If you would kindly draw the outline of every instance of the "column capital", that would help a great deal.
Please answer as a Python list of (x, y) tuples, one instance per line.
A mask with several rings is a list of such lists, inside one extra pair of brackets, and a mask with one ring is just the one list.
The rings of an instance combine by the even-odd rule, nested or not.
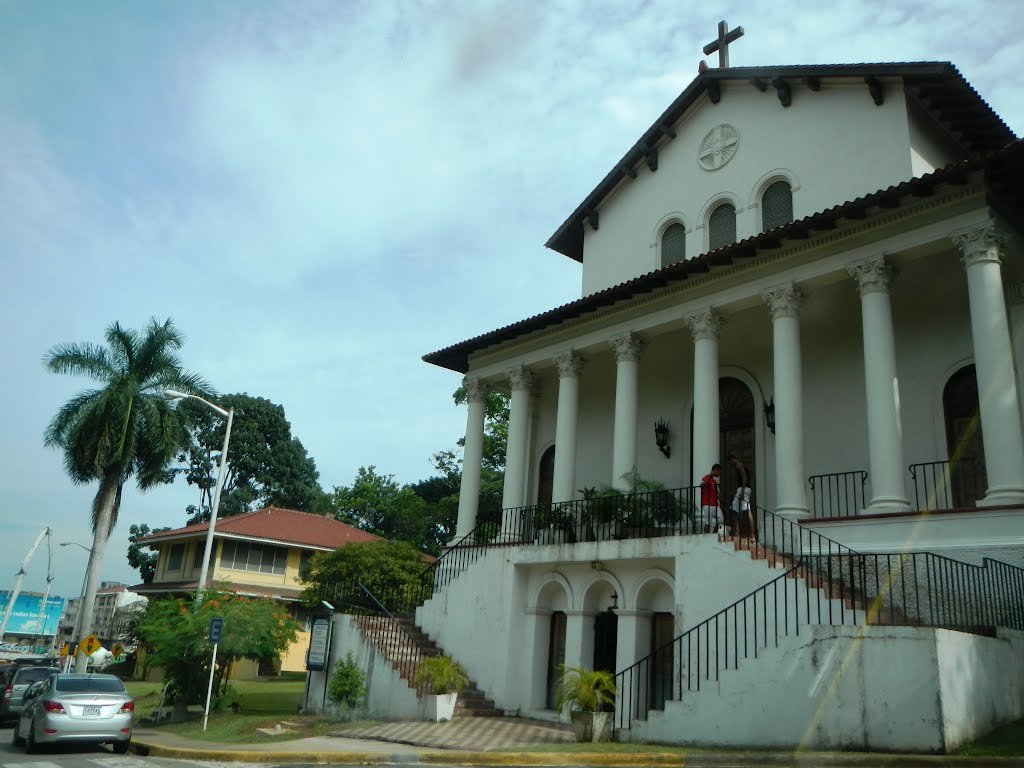
[(713, 308), (708, 308), (696, 314), (689, 316), (684, 319), (690, 330), (695, 341), (704, 340), (713, 340), (717, 339), (724, 320)]
[(485, 402), (487, 395), (490, 390), (489, 386), (477, 377), (467, 375), (462, 379), (462, 384), (467, 396), (467, 401), (471, 403), (476, 402)]
[(850, 275), (856, 279), (861, 296), (876, 292), (883, 292), (887, 293), (896, 273), (893, 267), (889, 264), (884, 255), (880, 255), (857, 263), (848, 265), (847, 269)]
[(617, 362), (622, 362), (627, 361), (634, 362), (638, 361), (640, 352), (643, 346), (642, 340), (634, 333), (631, 332), (624, 335), (611, 339), (609, 342), (613, 350)]
[(575, 378), (581, 375), (584, 360), (576, 351), (568, 351), (557, 355), (553, 358), (560, 378)]
[(535, 379), (533, 371), (528, 367), (520, 365), (509, 369), (506, 373), (511, 389), (514, 391), (520, 390), (525, 391), (531, 391), (534, 385)]
[(783, 285), (762, 291), (761, 297), (768, 306), (772, 319), (796, 317), (805, 297), (804, 293), (793, 283)]
[(997, 227), (994, 221), (990, 220), (978, 226), (957, 231), (949, 236), (961, 253), (961, 260), (966, 268), (981, 262), (1001, 262), (1002, 250), (1007, 238)]

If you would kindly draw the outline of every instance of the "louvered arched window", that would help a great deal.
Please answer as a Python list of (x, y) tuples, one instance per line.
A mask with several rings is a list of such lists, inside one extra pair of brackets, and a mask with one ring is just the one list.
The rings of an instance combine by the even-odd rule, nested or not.
[(716, 207), (712, 212), (708, 220), (709, 240), (708, 250), (712, 251), (724, 246), (736, 243), (736, 209), (731, 203), (725, 202)]
[(666, 267), (685, 260), (685, 227), (679, 222), (670, 225), (663, 232), (661, 240), (661, 266)]
[(767, 231), (779, 226), (790, 223), (794, 220), (792, 194), (791, 186), (787, 181), (781, 180), (768, 185), (762, 196), (761, 205), (762, 231)]

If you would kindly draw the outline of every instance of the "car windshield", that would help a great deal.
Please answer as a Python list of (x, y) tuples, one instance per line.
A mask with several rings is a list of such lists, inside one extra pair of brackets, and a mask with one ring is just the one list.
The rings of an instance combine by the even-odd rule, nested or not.
[(54, 670), (49, 668), (30, 668), (19, 670), (13, 681), (14, 685), (25, 685), (45, 679), (54, 673)]

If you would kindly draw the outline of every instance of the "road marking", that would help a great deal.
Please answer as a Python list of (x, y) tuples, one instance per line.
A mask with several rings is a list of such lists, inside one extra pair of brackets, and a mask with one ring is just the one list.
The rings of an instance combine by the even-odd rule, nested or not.
[(51, 762), (33, 762), (29, 763), (0, 763), (1, 768), (63, 768), (59, 765)]

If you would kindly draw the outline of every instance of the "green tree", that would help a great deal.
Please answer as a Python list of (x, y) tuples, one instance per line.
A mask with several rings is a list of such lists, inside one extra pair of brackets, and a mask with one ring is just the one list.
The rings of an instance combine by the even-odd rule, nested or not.
[(161, 527), (151, 530), (147, 524), (131, 524), (129, 531), (129, 546), (127, 552), (127, 558), (129, 565), (133, 568), (138, 569), (143, 583), (151, 583), (155, 575), (156, 566), (158, 559), (158, 553), (151, 550), (145, 545), (139, 544), (138, 540), (154, 534), (170, 530), (170, 527)]
[[(235, 409), (224, 484), (218, 514), (223, 517), (245, 513), (270, 505), (304, 511), (314, 511), (323, 495), (315, 462), (292, 432), (283, 407), (263, 398), (242, 394), (217, 397), (216, 404), (225, 409)], [(209, 520), (227, 419), (195, 400), (184, 400), (177, 407), (187, 413), (191, 424), (192, 442), (179, 457), (187, 482), (200, 490), (200, 504), (187, 507), (188, 525)]]
[[(346, 545), (329, 553), (322, 553), (314, 556), (299, 577), (306, 586), (302, 599), (307, 605), (315, 605), (322, 599), (351, 599), (358, 605), (365, 605), (365, 596), (357, 587), (359, 581), (390, 609), (406, 610), (410, 601), (416, 604), (422, 575), (427, 566), (423, 561), (423, 554), (408, 542), (394, 541), (376, 541)], [(335, 604), (339, 611), (347, 607)]]
[(432, 523), (429, 517), (427, 503), (408, 486), (403, 486), (396, 482), (393, 476), (377, 474), (375, 466), (360, 467), (351, 486), (336, 486), (325, 500), (325, 507), (337, 520), (387, 539), (395, 539), (412, 543), (417, 549), (430, 549), (436, 546), (437, 538), (431, 530)]
[[(184, 370), (176, 353), (183, 345), (183, 337), (169, 318), (161, 324), (153, 317), (142, 333), (113, 324), (105, 331), (106, 346), (86, 342), (59, 345), (49, 350), (42, 361), (50, 372), (86, 376), (101, 384), (101, 388), (84, 391), (67, 402), (52, 419), (45, 432), (45, 445), (63, 450), (66, 473), (75, 484), (99, 483), (90, 513), (94, 537), (87, 572), (80, 626), (83, 638), (94, 630), (94, 603), (106, 544), (117, 519), (124, 483), (134, 476), (139, 489), (145, 490), (174, 478), (167, 468), (179, 450), (189, 441), (185, 421), (163, 397), (166, 388), (209, 396), (209, 387), (201, 377)], [(84, 671), (85, 655), (78, 657), (77, 668)]]
[(183, 599), (151, 600), (130, 628), (131, 640), (149, 652), (147, 662), (164, 670), (166, 682), (171, 682), (177, 702), (191, 703), (203, 701), (210, 674), (211, 648), (208, 642), (210, 618), (223, 617), (223, 631), (219, 645), (214, 680), (215, 691), (224, 692), (227, 682), (227, 671), (232, 663), (243, 657), (264, 663), (274, 660), (292, 643), (296, 641), (299, 624), (281, 604), (268, 599), (254, 599), (216, 591), (207, 591), (199, 607)]

